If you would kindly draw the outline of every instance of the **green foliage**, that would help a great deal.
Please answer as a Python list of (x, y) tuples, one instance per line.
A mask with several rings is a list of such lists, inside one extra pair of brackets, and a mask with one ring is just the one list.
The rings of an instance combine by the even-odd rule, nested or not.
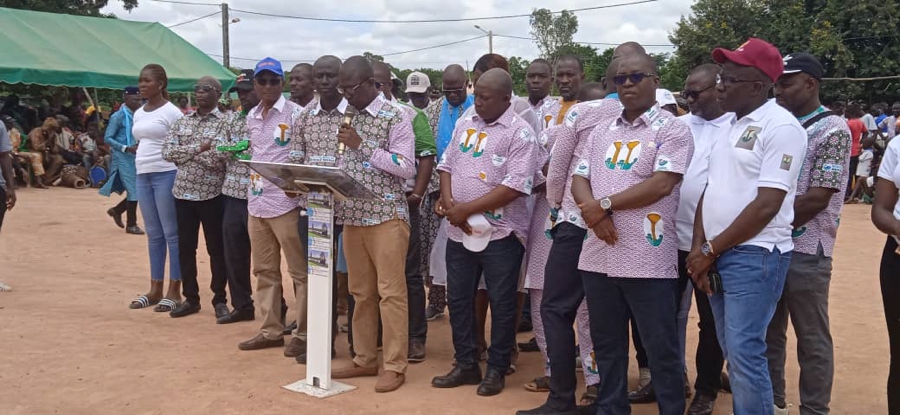
[[(867, 78), (900, 74), (900, 13), (900, 0), (860, 0), (853, 2), (841, 0), (697, 0), (692, 7), (692, 14), (681, 19), (669, 38), (678, 48), (676, 54), (669, 63), (668, 81), (683, 80), (690, 68), (711, 61), (710, 52), (717, 47), (735, 48), (750, 37), (759, 37), (777, 46), (783, 54), (802, 51), (809, 52), (819, 57), (825, 67), (827, 77)], [(823, 101), (856, 99), (868, 102), (895, 100), (900, 94), (900, 81), (895, 80), (857, 82), (843, 81), (825, 81), (822, 85)]]
[(370, 61), (375, 61), (384, 62), (384, 57), (380, 55), (377, 55), (367, 51), (368, 52), (364, 52), (362, 56)]
[(558, 15), (554, 15), (549, 9), (535, 9), (530, 17), (531, 33), (541, 54), (541, 57), (552, 63), (554, 67), (557, 60), (566, 49), (574, 45), (573, 38), (578, 29), (578, 21), (577, 17), (574, 13), (565, 10)]
[[(109, 0), (0, 0), (0, 7), (48, 12), (64, 14), (103, 17), (116, 17), (113, 15), (106, 15), (99, 11), (108, 4)], [(126, 10), (130, 11), (138, 6), (138, 0), (122, 0)]]

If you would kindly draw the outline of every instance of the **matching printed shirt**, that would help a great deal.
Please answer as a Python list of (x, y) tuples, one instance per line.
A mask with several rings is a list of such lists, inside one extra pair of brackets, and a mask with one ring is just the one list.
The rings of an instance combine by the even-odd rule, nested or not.
[[(249, 112), (246, 121), (251, 143), (249, 152), (253, 161), (284, 163), (291, 162), (290, 156), (291, 150), (290, 143), (292, 139), (292, 127), (303, 110), (300, 106), (281, 97), (263, 118), (262, 105), (258, 105)], [(248, 191), (248, 211), (250, 215), (260, 218), (273, 218), (281, 216), (299, 207), (299, 198), (293, 198), (286, 195), (283, 190), (254, 171), (250, 173), (250, 185)]]
[[(838, 229), (845, 191), (848, 181), (851, 144), (851, 134), (847, 123), (840, 117), (835, 115), (822, 118), (806, 128), (808, 139), (807, 150), (804, 158), (797, 185), (797, 197), (801, 196), (813, 188), (818, 187), (836, 190), (826, 208), (805, 224), (792, 230), (792, 235), (795, 251), (811, 255), (818, 255), (820, 251), (828, 258), (832, 255)], [(823, 106), (815, 112), (798, 120), (801, 124), (826, 110)]]
[[(655, 104), (631, 124), (620, 116), (603, 118), (588, 138), (588, 142), (576, 155), (579, 161), (574, 174), (590, 181), (593, 198), (598, 199), (619, 193), (648, 179), (657, 172), (684, 174), (693, 154), (693, 140), (689, 127)], [(610, 247), (589, 231), (579, 262), (579, 269), (621, 278), (677, 278), (677, 238), (675, 234), (675, 219), (679, 201), (679, 183), (670, 194), (647, 207), (625, 210), (614, 210), (612, 218), (619, 235), (618, 242)]]
[[(221, 113), (217, 108), (204, 116), (195, 111), (175, 121), (169, 129), (162, 151), (162, 158), (177, 165), (177, 171), (172, 193), (176, 199), (191, 201), (201, 201), (213, 199), (221, 194), (225, 177), (225, 162), (215, 147), (225, 141), (224, 137), (231, 136), (233, 131), (241, 129), (241, 122), (232, 114)], [(210, 141), (210, 149), (205, 151), (200, 150), (203, 141)]]
[[(451, 175), (452, 196), (457, 203), (467, 203), (481, 198), (498, 186), (505, 186), (523, 194), (505, 206), (483, 214), (494, 229), (490, 240), (499, 240), (513, 234), (521, 240), (527, 240), (530, 218), (526, 203), (526, 196), (530, 195), (535, 184), (535, 178), (547, 160), (547, 153), (540, 144), (534, 131), (527, 122), (517, 115), (514, 106), (510, 106), (496, 121), (488, 124), (477, 114), (460, 120), (454, 131), (452, 140), (442, 156), (437, 169)], [(448, 230), (448, 238), (460, 242), (464, 234), (460, 228), (451, 226)]]

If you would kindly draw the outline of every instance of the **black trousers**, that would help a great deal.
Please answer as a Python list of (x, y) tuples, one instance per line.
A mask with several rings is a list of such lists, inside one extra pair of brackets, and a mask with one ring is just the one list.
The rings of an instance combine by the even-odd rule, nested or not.
[(890, 358), (889, 375), (887, 384), (888, 406), (889, 415), (900, 415), (900, 255), (895, 253), (898, 245), (892, 236), (888, 236), (882, 255), (880, 270), (880, 279), (882, 295), (890, 345)]
[[(0, 186), (0, 228), (2, 228), (3, 220), (5, 216), (6, 211), (6, 207), (7, 193), (6, 189)], [(15, 185), (14, 183), (12, 184), (6, 184), (9, 185)]]
[[(699, 339), (695, 359), (697, 375), (694, 387), (697, 392), (714, 398), (722, 387), (721, 376), (724, 364), (724, 357), (718, 340), (714, 318), (710, 304), (708, 295), (694, 287), (694, 293), (699, 319), (698, 325), (699, 331)], [(688, 282), (693, 283), (686, 270), (686, 259), (689, 253), (685, 251), (679, 251), (679, 262), (678, 267), (679, 271), (681, 294), (686, 288)]]
[[(852, 192), (853, 188), (853, 180), (856, 175), (856, 171), (858, 166), (859, 160), (859, 156), (852, 156), (850, 159), (848, 180), (848, 184), (846, 188), (845, 197), (846, 198), (850, 196)], [(873, 169), (872, 171), (873, 173), (877, 170)], [(874, 162), (873, 165), (874, 168)]]
[(586, 231), (570, 223), (561, 223), (552, 230), (553, 241), (546, 265), (542, 300), (540, 310), (545, 332), (548, 358), (552, 375), (550, 379), (550, 392), (547, 399), (547, 404), (554, 409), (561, 411), (570, 411), (576, 408), (575, 392), (577, 383), (575, 366), (576, 346), (575, 332), (573, 328), (579, 306), (585, 298), (585, 293), (581, 274), (577, 267)]
[(248, 232), (248, 213), (247, 200), (223, 195), (223, 209), (222, 232), (227, 284), (231, 297), (232, 307), (236, 310), (246, 310), (255, 311), (252, 297), (251, 270), (251, 247)]
[(136, 215), (137, 207), (137, 201), (128, 201), (127, 198), (121, 201), (120, 203), (113, 207), (114, 211), (119, 214), (126, 213), (127, 227), (137, 226), (137, 219)]
[(408, 329), (409, 340), (419, 340), (425, 343), (427, 332), (427, 324), (425, 316), (426, 298), (424, 280), (420, 271), (421, 260), (420, 245), (420, 214), (418, 209), (410, 209), (410, 235), (405, 270), (408, 295)]
[(224, 211), (223, 195), (220, 195), (212, 199), (203, 201), (190, 201), (175, 199), (176, 215), (178, 228), (180, 269), (182, 274), (183, 294), (187, 300), (199, 304), (200, 297), (197, 276), (196, 250), (198, 245), (199, 231), (202, 225), (208, 253), (210, 257), (210, 266), (212, 275), (210, 287), (214, 294), (212, 304), (225, 303), (227, 299), (225, 290), (227, 283), (225, 259), (223, 244), (222, 227)]

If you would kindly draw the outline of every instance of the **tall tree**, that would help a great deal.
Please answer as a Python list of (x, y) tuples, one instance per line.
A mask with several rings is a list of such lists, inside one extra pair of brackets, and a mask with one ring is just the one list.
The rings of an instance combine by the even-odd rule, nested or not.
[(526, 73), (530, 62), (523, 58), (514, 56), (509, 58), (509, 66), (511, 78), (513, 79), (513, 87), (516, 94), (527, 96)]
[(384, 57), (380, 55), (377, 55), (367, 51), (368, 52), (364, 52), (362, 56), (370, 61), (375, 61), (384, 62)]
[[(103, 17), (115, 17), (102, 14), (99, 10), (108, 5), (109, 0), (0, 0), (0, 7), (47, 12), (66, 14)], [(125, 10), (130, 11), (138, 6), (138, 0), (122, 0)]]
[(578, 23), (577, 16), (571, 12), (564, 9), (557, 17), (550, 10), (541, 8), (533, 11), (530, 18), (531, 34), (541, 54), (542, 58), (546, 59), (555, 66), (556, 61), (565, 48), (570, 47), (574, 44), (573, 37), (578, 29)]

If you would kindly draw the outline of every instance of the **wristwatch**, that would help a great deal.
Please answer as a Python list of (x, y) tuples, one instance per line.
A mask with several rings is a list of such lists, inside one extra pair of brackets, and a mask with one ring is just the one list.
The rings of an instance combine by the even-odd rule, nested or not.
[(715, 257), (716, 255), (712, 245), (710, 241), (706, 241), (700, 246), (701, 253), (708, 257)]
[(612, 210), (612, 203), (610, 198), (609, 197), (605, 197), (599, 200), (600, 204), (600, 205), (603, 210), (605, 210), (608, 215), (611, 215), (613, 211)]

